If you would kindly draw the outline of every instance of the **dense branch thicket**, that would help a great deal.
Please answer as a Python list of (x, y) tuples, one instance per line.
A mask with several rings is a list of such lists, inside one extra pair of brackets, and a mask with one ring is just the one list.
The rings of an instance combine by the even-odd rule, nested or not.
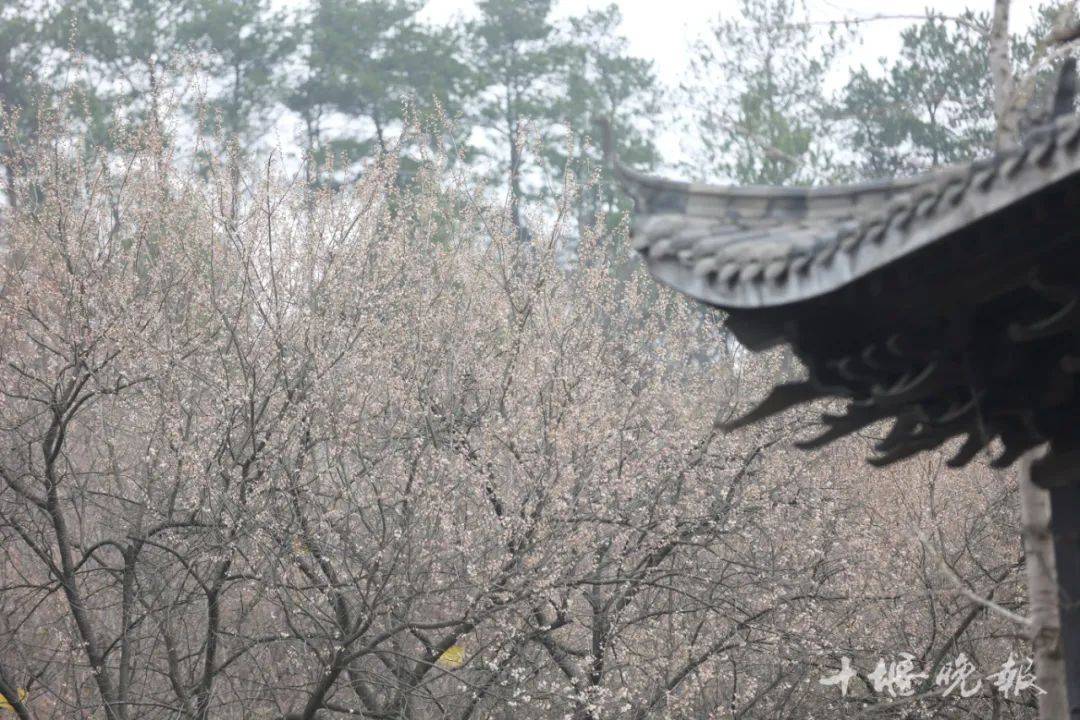
[[(252, 174), (213, 158), (192, 170), (150, 125), (117, 140), (115, 152), (97, 155), (46, 122), (37, 145), (23, 150), (18, 198), (0, 229), (0, 689), (19, 718), (602, 718), (800, 718), (888, 712), (896, 700), (866, 679), (877, 660), (911, 653), (928, 673), (918, 704), (902, 698), (895, 710), (919, 715), (960, 707), (981, 716), (1029, 717), (1033, 699), (986, 692), (964, 700), (933, 695), (934, 672), (962, 651), (989, 671), (1024, 644), (1022, 631), (971, 596), (1022, 612), (1014, 484), (984, 471), (943, 476), (935, 455), (868, 478), (860, 438), (825, 458), (789, 449), (807, 420), (797, 416), (738, 435), (721, 435), (715, 423), (761, 392), (777, 361), (728, 355), (717, 325), (637, 272), (627, 276), (598, 231), (581, 238), (574, 268), (556, 262), (578, 188), (568, 181), (561, 215), (532, 218), (532, 242), (522, 244), (503, 207), (485, 207), (443, 156), (425, 156), (412, 183), (401, 184), (392, 152), (369, 164), (357, 185), (337, 192), (304, 184), (271, 161)], [(861, 668), (846, 697), (818, 680), (836, 671), (845, 655)]]

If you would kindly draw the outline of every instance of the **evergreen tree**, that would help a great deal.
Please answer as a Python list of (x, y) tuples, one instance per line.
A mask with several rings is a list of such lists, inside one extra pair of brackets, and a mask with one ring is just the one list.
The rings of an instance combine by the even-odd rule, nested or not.
[(824, 80), (842, 45), (841, 31), (835, 25), (824, 28), (809, 23), (802, 0), (741, 0), (739, 17), (720, 17), (707, 38), (692, 45), (690, 75), (682, 89), (696, 146), (691, 151), (693, 172), (739, 184), (804, 184), (826, 180), (833, 171), (834, 146), (828, 142), (830, 121)]
[(298, 25), (297, 42), (301, 49), (300, 70), (284, 101), (300, 117), (304, 127), (306, 151), (316, 164), (322, 162), (329, 151), (353, 160), (386, 150), (393, 132), (400, 129), (409, 105), (423, 113), (434, 111), (437, 106), (451, 115), (457, 112), (465, 92), (467, 73), (460, 58), (459, 38), (454, 28), (430, 28), (415, 17), (423, 5), (413, 0), (317, 0)]
[(100, 117), (112, 116), (112, 110), (120, 110), (129, 118), (158, 123), (161, 117), (160, 103), (174, 85), (174, 74), (188, 50), (184, 33), (193, 21), (196, 0), (66, 0), (61, 18), (62, 25), (74, 28), (70, 46), (87, 59), (95, 80), (92, 84), (93, 95), (100, 103)]
[(33, 133), (35, 120), (33, 109), (35, 98), (46, 92), (47, 86), (41, 68), (47, 56), (53, 15), (49, 8), (31, 0), (10, 0), (0, 5), (0, 163), (4, 169), (4, 193), (9, 206), (16, 204), (17, 161), (14, 156), (15, 147), (10, 147)]
[(959, 22), (934, 16), (903, 31), (901, 53), (895, 60), (880, 60), (881, 73), (874, 75), (863, 66), (854, 71), (839, 101), (839, 110), (850, 126), (846, 145), (855, 156), (849, 172), (856, 178), (904, 176), (944, 164), (963, 161), (988, 151), (992, 145), (994, 128), (993, 89), (987, 67), (986, 35), (978, 30), (987, 26), (988, 18), (967, 12)]
[[(853, 71), (835, 106), (846, 124), (845, 149), (853, 155), (846, 172), (850, 178), (859, 179), (908, 175), (943, 165), (968, 161), (993, 150), (995, 124), (992, 80), (987, 68), (990, 17), (969, 11), (953, 19), (930, 13), (926, 20), (903, 30), (901, 54), (894, 59), (881, 58), (878, 72), (871, 72), (864, 66)], [(1035, 22), (1026, 32), (1013, 36), (1011, 53), (1017, 77), (1022, 78), (1034, 70), (1033, 82), (1023, 97), (1013, 99), (1019, 104), (1024, 128), (1046, 121), (1049, 110), (1046, 105), (1055, 76), (1054, 67), (1032, 68), (1045, 53), (1045, 42), (1064, 3), (1048, 3), (1038, 9)]]
[(208, 64), (205, 70), (215, 81), (210, 91), (209, 103), (226, 138), (237, 141), (240, 147), (248, 147), (258, 140), (265, 130), (267, 115), (277, 102), (284, 63), (293, 49), (293, 40), (283, 13), (274, 11), (269, 0), (195, 0), (190, 19), (183, 25), (178, 40), (205, 52)]
[(565, 48), (559, 43), (550, 17), (552, 0), (482, 0), (478, 4), (480, 19), (468, 25), (472, 65), (480, 91), (476, 110), (480, 124), (493, 133), (495, 148), (487, 154), (505, 181), (509, 196), (509, 213), (512, 224), (524, 235), (519, 205), (526, 192), (523, 181), (524, 159), (522, 144), (527, 123), (532, 119), (548, 117), (557, 96), (555, 77), (564, 60)]
[[(557, 81), (562, 90), (545, 119), (577, 135), (595, 134), (599, 120), (610, 123), (614, 149), (623, 161), (637, 168), (650, 169), (660, 160), (651, 136), (660, 110), (661, 90), (651, 62), (629, 55), (626, 40), (618, 33), (622, 18), (617, 6), (613, 4), (578, 17), (570, 18), (562, 29), (562, 65)], [(602, 147), (596, 143), (572, 142), (562, 133), (554, 132), (545, 146), (545, 155), (556, 172), (575, 172), (583, 189), (577, 210), (579, 229), (591, 227), (601, 213), (608, 215), (611, 223), (617, 221), (619, 211), (628, 209), (625, 195), (619, 191), (602, 156)], [(600, 174), (596, 182), (586, 182), (593, 171)]]

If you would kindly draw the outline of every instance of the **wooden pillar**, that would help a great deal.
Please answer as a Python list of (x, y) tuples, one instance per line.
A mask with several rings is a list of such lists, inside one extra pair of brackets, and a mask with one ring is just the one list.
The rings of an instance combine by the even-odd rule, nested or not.
[(1055, 560), (1059, 590), (1060, 629), (1065, 663), (1064, 673), (1070, 720), (1080, 720), (1080, 483), (1050, 489), (1053, 540)]
[[(1033, 481), (1032, 465), (1038, 463), (1044, 467), (1042, 450), (1034, 450), (1025, 454), (1019, 465), (1019, 492), (1021, 523), (1029, 598), (1028, 608), (1029, 634), (1035, 666), (1037, 685), (1046, 692), (1038, 696), (1039, 720), (1070, 720), (1067, 710), (1065, 668), (1062, 650), (1060, 606), (1051, 513), (1051, 493)], [(1046, 472), (1039, 472), (1039, 480), (1046, 480)]]

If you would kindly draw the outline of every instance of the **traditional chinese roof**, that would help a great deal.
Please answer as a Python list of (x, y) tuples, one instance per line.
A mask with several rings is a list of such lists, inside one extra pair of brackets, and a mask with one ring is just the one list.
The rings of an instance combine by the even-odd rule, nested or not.
[(848, 400), (844, 414), (824, 416), (825, 432), (806, 446), (820, 445), (888, 418), (894, 422), (871, 462), (886, 464), (963, 437), (951, 464), (964, 465), (997, 437), (1006, 448), (995, 464), (1005, 466), (1031, 447), (1050, 440), (1053, 451), (1035, 470), (1038, 481), (1056, 483), (1061, 459), (1080, 452), (1080, 390), (1076, 382), (1080, 364), (1080, 117), (1069, 115), (1032, 132), (1021, 147), (980, 161), (902, 180), (822, 188), (722, 187), (673, 181), (643, 175), (617, 164), (616, 173), (635, 202), (632, 238), (654, 277), (693, 298), (728, 311), (728, 327), (752, 350), (788, 341), (810, 371), (808, 381), (779, 386), (760, 406), (735, 424), (744, 424), (818, 397), (839, 396)]

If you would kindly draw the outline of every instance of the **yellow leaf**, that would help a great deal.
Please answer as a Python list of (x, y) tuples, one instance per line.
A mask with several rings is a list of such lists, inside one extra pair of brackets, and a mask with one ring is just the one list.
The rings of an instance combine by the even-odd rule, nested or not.
[[(0, 710), (15, 710), (4, 695), (0, 692)], [(27, 691), (22, 688), (17, 689), (18, 701), (21, 703), (25, 702), (27, 695)]]
[(451, 669), (455, 669), (461, 667), (464, 662), (464, 648), (459, 645), (451, 645), (438, 659), (438, 664), (443, 667)]

